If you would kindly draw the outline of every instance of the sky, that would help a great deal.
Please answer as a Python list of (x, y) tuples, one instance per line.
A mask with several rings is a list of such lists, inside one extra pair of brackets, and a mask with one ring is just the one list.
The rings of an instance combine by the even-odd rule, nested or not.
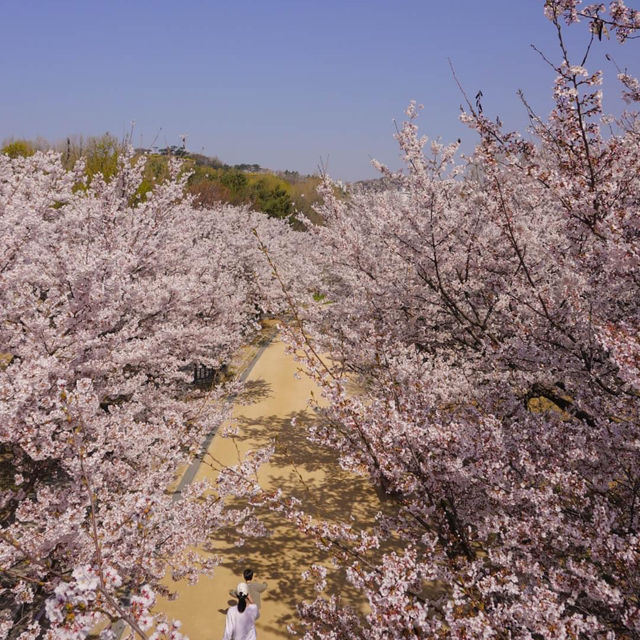
[[(555, 61), (559, 55), (553, 27), (542, 15), (543, 0), (331, 0), (179, 1), (173, 0), (0, 0), (3, 33), (0, 39), (0, 140), (43, 137), (54, 143), (72, 135), (94, 136), (108, 132), (122, 139), (133, 128), (133, 145), (145, 147), (180, 144), (180, 135), (186, 135), (188, 150), (218, 157), (228, 164), (257, 163), (266, 168), (313, 173), (324, 163), (333, 178), (350, 181), (375, 177), (373, 157), (395, 170), (402, 165), (394, 134), (410, 99), (425, 105), (418, 124), (425, 135), (447, 142), (461, 138), (465, 149), (471, 150), (476, 136), (457, 120), (463, 97), (451, 73), (450, 60), (465, 91), (473, 98), (482, 89), (484, 113), (498, 115), (508, 128), (524, 129), (528, 120), (516, 92), (521, 88), (540, 115), (548, 114), (554, 73), (531, 47), (533, 43)], [(629, 42), (620, 52), (614, 40), (597, 44), (592, 63), (613, 77), (615, 70), (601, 59), (606, 51), (623, 61), (638, 53)], [(586, 28), (573, 27), (569, 39), (576, 52), (585, 40)]]

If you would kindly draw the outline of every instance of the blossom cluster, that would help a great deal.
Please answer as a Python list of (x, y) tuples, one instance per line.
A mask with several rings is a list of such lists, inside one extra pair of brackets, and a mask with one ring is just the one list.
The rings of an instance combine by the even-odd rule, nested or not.
[[(303, 237), (282, 223), (246, 209), (221, 205), (212, 210), (193, 207), (183, 194), (187, 176), (174, 164), (170, 178), (140, 200), (138, 195), (145, 159), (124, 154), (117, 175), (108, 182), (97, 174), (88, 185), (80, 165), (69, 172), (55, 153), (37, 153), (29, 158), (0, 156), (0, 427), (1, 464), (0, 541), (2, 636), (34, 635), (41, 626), (51, 638), (81, 637), (100, 620), (107, 632), (120, 619), (143, 634), (151, 625), (144, 590), (166, 589), (161, 582), (170, 560), (171, 576), (196, 581), (200, 573), (210, 573), (219, 560), (193, 550), (218, 526), (230, 524), (260, 533), (250, 508), (234, 512), (224, 508), (224, 495), (255, 490), (223, 481), (216, 488), (200, 482), (171, 495), (178, 469), (193, 461), (206, 437), (227, 417), (229, 400), (224, 387), (198, 391), (191, 384), (194, 364), (218, 369), (258, 330), (260, 315), (283, 310), (280, 290), (255, 235), (276, 255), (299, 256), (304, 252), (293, 248)], [(157, 629), (159, 636), (177, 640), (180, 632)], [(254, 469), (266, 456), (257, 452), (248, 464)]]
[[(406, 172), (383, 171), (386, 189), (337, 198), (329, 180), (325, 181), (324, 225), (310, 230), (323, 252), (316, 254), (316, 270), (324, 275), (315, 304), (299, 292), (298, 325), (287, 334), (324, 393), (318, 420), (308, 435), (318, 445), (332, 448), (343, 467), (369, 477), (385, 504), (362, 546), (356, 527), (313, 522), (299, 505), (292, 505), (287, 513), (344, 567), (348, 580), (366, 596), (370, 611), (364, 615), (337, 598), (322, 596), (300, 607), (305, 639), (330, 637), (391, 638), (640, 638), (640, 509), (640, 344), (640, 117), (631, 111), (617, 121), (602, 114), (601, 75), (571, 61), (563, 39), (564, 23), (601, 20), (624, 41), (639, 27), (638, 14), (620, 2), (584, 7), (575, 0), (547, 0), (544, 11), (558, 29), (562, 59), (555, 67), (554, 107), (546, 120), (531, 111), (531, 136), (508, 131), (469, 102), (462, 119), (480, 135), (474, 154), (457, 161), (457, 145), (427, 144), (416, 128), (419, 107), (412, 103), (397, 138), (406, 163)], [(634, 82), (625, 75), (626, 97), (633, 101)], [(321, 571), (307, 572), (309, 578), (324, 586)]]

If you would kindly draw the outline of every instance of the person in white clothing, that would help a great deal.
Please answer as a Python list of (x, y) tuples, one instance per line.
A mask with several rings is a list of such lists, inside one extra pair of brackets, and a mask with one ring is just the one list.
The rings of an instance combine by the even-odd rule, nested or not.
[(238, 604), (229, 608), (227, 612), (225, 629), (223, 640), (256, 640), (256, 633), (255, 622), (259, 616), (259, 608), (250, 600), (248, 587), (246, 583), (240, 582), (236, 588), (236, 592), (238, 600)]

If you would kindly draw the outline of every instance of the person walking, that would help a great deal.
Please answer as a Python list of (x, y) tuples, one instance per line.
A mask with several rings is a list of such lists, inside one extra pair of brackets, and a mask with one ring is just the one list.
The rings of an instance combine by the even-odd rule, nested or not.
[[(243, 576), (248, 588), (250, 599), (257, 606), (260, 611), (261, 607), (261, 593), (267, 589), (267, 583), (262, 583), (252, 582), (254, 575), (254, 570), (248, 568), (243, 571)], [(238, 597), (237, 590), (233, 589), (229, 591), (230, 595), (236, 598)]]
[(247, 584), (250, 598), (251, 597), (252, 602), (258, 607), (259, 611), (261, 607), (261, 593), (265, 591), (267, 587), (266, 583), (253, 582), (254, 571), (249, 568), (244, 570), (243, 575), (244, 579)]
[(231, 607), (227, 611), (224, 635), (222, 640), (256, 640), (256, 631), (255, 622), (259, 617), (260, 613), (256, 604), (252, 603), (247, 584), (241, 581), (236, 588), (235, 592), (238, 599), (238, 604)]

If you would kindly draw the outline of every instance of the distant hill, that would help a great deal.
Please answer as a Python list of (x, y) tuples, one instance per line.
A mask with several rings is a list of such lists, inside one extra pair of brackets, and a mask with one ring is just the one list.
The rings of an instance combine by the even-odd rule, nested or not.
[[(159, 149), (137, 148), (135, 154), (148, 156), (144, 179), (137, 197), (143, 200), (156, 183), (168, 177), (168, 157), (177, 157), (183, 160), (186, 169), (191, 172), (186, 189), (202, 207), (222, 202), (238, 205), (245, 204), (270, 216), (288, 220), (295, 227), (301, 227), (301, 215), (315, 222), (321, 222), (321, 218), (314, 210), (314, 205), (319, 202), (317, 187), (320, 182), (319, 176), (302, 174), (291, 170), (276, 171), (264, 168), (256, 163), (227, 164), (218, 158), (188, 151), (184, 146), (171, 146)], [(107, 180), (116, 173), (119, 158), (128, 144), (108, 134), (98, 137), (73, 136), (54, 144), (42, 139), (34, 140), (6, 140), (0, 151), (13, 157), (30, 155), (39, 150), (53, 149), (61, 154), (64, 165), (71, 168), (81, 157), (85, 163), (85, 170), (89, 179), (100, 172)]]

